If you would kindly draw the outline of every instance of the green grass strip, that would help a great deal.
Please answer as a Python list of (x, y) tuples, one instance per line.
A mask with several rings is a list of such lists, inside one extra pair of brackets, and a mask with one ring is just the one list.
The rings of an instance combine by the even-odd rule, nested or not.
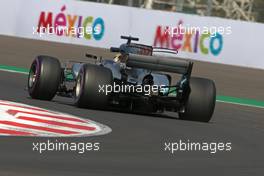
[(217, 101), (220, 102), (229, 103), (241, 105), (256, 107), (259, 107), (264, 108), (264, 101), (260, 101), (252, 99), (241, 98), (226, 96), (218, 95), (216, 98)]
[(14, 66), (0, 65), (0, 70), (4, 71), (15, 72), (24, 74), (28, 74), (29, 73), (29, 69), (16, 67)]

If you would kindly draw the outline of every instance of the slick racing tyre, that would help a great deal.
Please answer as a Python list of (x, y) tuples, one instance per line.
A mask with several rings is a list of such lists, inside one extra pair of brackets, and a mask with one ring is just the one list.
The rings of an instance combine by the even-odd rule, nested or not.
[(29, 94), (33, 99), (48, 100), (52, 100), (56, 93), (60, 83), (61, 79), (62, 72), (61, 71), (61, 66), (59, 60), (55, 58), (48, 56), (37, 56), (35, 60), (33, 62), (31, 66), (28, 78), (28, 90)]
[(211, 120), (214, 110), (215, 106), (216, 94), (216, 90), (214, 82), (212, 80), (201, 78), (195, 78), (195, 77), (190, 79), (190, 85), (191, 91), (185, 106), (185, 110), (183, 113), (179, 112), (179, 118), (183, 120), (187, 120), (204, 122), (208, 122)]
[(89, 108), (102, 109), (107, 107), (109, 100), (110, 94), (106, 94), (105, 90), (100, 90), (100, 87), (112, 86), (113, 80), (113, 78), (111, 70), (107, 68), (101, 66), (88, 64), (84, 64), (80, 70), (76, 82), (75, 91), (75, 95), (74, 100), (75, 98), (75, 103), (78, 107)]

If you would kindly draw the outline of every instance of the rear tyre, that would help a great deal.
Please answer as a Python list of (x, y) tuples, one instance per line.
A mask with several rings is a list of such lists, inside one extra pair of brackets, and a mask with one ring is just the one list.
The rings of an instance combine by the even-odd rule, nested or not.
[(185, 106), (185, 112), (183, 113), (179, 113), (179, 118), (183, 120), (187, 120), (204, 122), (208, 122), (211, 120), (214, 110), (215, 106), (216, 94), (216, 90), (214, 82), (212, 80), (201, 78), (197, 78), (195, 77), (190, 79), (190, 85), (191, 91), (189, 97)]
[(103, 86), (104, 86), (104, 88), (109, 85), (112, 86), (113, 80), (113, 78), (111, 70), (107, 68), (101, 66), (88, 64), (84, 64), (81, 68), (76, 81), (75, 94), (75, 103), (78, 107), (85, 108), (89, 108), (102, 109), (107, 107), (109, 101), (110, 95), (111, 94), (106, 95), (105, 88), (104, 91), (99, 88)]
[(48, 56), (37, 56), (35, 60), (33, 62), (31, 66), (28, 78), (28, 90), (29, 94), (33, 99), (48, 100), (52, 100), (56, 93), (60, 83), (61, 79), (61, 66), (59, 60), (55, 58)]

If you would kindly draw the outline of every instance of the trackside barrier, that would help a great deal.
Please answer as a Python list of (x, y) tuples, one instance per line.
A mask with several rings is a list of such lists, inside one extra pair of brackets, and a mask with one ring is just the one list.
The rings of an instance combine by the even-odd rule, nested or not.
[[(30, 0), (24, 1), (18, 0), (2, 1), (0, 8), (0, 21), (1, 23), (0, 34), (34, 39), (84, 45), (103, 48), (108, 48), (111, 46), (119, 46), (122, 42), (119, 35), (132, 35), (140, 38), (140, 42), (159, 47), (168, 47), (172, 49), (179, 50), (179, 57), (203, 61), (225, 64), (248, 67), (264, 69), (264, 60), (262, 56), (264, 49), (263, 40), (264, 42), (264, 24), (237, 21), (211, 17), (202, 17), (195, 15), (168, 12), (127, 7), (88, 2), (65, 0), (59, 0), (55, 1), (49, 0)], [(180, 34), (175, 32), (181, 26), (189, 30), (192, 26), (198, 29), (202, 29), (202, 31), (197, 30)], [(46, 28), (50, 35), (40, 33), (45, 32)], [(208, 29), (207, 33), (203, 32)]]

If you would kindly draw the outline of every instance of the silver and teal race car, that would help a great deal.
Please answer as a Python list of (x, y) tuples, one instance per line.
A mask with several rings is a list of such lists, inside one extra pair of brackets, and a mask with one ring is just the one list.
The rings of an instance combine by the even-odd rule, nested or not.
[[(119, 109), (132, 112), (147, 113), (160, 113), (166, 111), (173, 111), (179, 113), (179, 119), (207, 122), (211, 119), (215, 106), (216, 90), (214, 82), (211, 80), (203, 78), (191, 77), (193, 62), (175, 57), (167, 56), (155, 56), (155, 53), (163, 52), (177, 55), (177, 51), (173, 51), (165, 48), (155, 48), (151, 46), (135, 43), (131, 41), (138, 41), (138, 38), (127, 36), (121, 36), (122, 39), (126, 39), (128, 41), (118, 47), (111, 47), (109, 51), (118, 53), (114, 58), (105, 58), (90, 54), (85, 54), (89, 58), (94, 59), (94, 64), (81, 62), (71, 61), (67, 63), (65, 67), (62, 67), (60, 61), (56, 58), (49, 56), (40, 55), (35, 58), (31, 66), (28, 81), (28, 90), (29, 94), (33, 99), (52, 100), (55, 95), (73, 98), (75, 104), (79, 107), (102, 109), (107, 109), (110, 107), (115, 107)], [(180, 78), (173, 84), (172, 78), (175, 74), (179, 74)]]

